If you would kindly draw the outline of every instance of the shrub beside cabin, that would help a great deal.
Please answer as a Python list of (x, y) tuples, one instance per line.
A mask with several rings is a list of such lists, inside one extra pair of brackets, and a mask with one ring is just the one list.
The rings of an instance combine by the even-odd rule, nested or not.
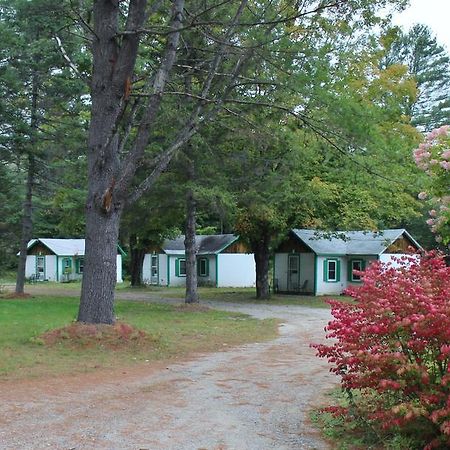
[[(81, 279), (84, 268), (85, 239), (61, 239), (42, 238), (38, 239), (33, 239), (28, 243), (25, 276), (29, 279), (39, 281), (46, 281), (67, 282)], [(118, 250), (116, 262), (117, 268), (117, 282), (122, 282), (122, 257), (124, 253), (118, 245)]]

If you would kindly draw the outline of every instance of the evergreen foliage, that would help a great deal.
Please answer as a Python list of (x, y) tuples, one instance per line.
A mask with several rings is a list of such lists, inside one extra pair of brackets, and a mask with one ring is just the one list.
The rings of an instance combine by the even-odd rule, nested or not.
[(450, 57), (445, 48), (437, 42), (428, 26), (416, 23), (408, 32), (400, 32), (393, 38), (387, 39), (388, 51), (384, 63), (388, 66), (403, 64), (408, 68), (408, 72), (417, 83), (418, 95), (415, 101), (410, 102), (408, 114), (412, 117), (412, 123), (423, 131), (429, 131), (450, 122)]

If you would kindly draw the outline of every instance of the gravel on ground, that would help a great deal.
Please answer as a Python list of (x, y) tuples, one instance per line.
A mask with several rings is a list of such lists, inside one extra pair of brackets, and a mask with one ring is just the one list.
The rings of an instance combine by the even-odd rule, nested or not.
[[(279, 338), (269, 342), (256, 343), (196, 357), (190, 360), (168, 364), (159, 362), (141, 366), (112, 371), (100, 370), (94, 373), (45, 379), (0, 383), (0, 449), (123, 450), (266, 450), (331, 449), (308, 420), (310, 411), (324, 402), (324, 394), (336, 385), (335, 377), (329, 373), (326, 362), (316, 357), (309, 343), (324, 341), (323, 328), (331, 317), (329, 310), (295, 306), (220, 303), (215, 301), (203, 303), (218, 309), (238, 311), (260, 318), (276, 317), (282, 320)], [(138, 292), (133, 298), (140, 299)]]

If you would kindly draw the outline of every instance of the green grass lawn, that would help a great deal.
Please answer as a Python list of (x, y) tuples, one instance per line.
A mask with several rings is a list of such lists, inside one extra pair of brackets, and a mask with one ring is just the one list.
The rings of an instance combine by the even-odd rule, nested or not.
[[(249, 303), (275, 305), (293, 305), (323, 308), (330, 308), (326, 300), (331, 297), (346, 302), (354, 301), (349, 297), (341, 296), (286, 295), (279, 294), (275, 294), (268, 300), (256, 300), (256, 288), (229, 288), (199, 287), (198, 290), (200, 299), (203, 300), (238, 303)], [(161, 299), (179, 299), (180, 302), (184, 301), (185, 289), (180, 287), (147, 286), (136, 288), (130, 287), (129, 283), (121, 283), (116, 286), (116, 298), (120, 299), (121, 294), (135, 293), (138, 294), (140, 299), (158, 300)], [(43, 282), (45, 283), (25, 284), (25, 291), (33, 295), (64, 296), (76, 296), (80, 293), (81, 282), (60, 283), (50, 282)]]
[(99, 346), (77, 350), (61, 343), (51, 347), (43, 345), (37, 337), (46, 331), (70, 324), (76, 317), (78, 306), (78, 298), (37, 297), (30, 299), (0, 299), (0, 379), (13, 379), (48, 376), (66, 373), (81, 373), (101, 368), (122, 367), (154, 360), (185, 357), (196, 353), (222, 350), (228, 347), (248, 342), (260, 341), (274, 338), (277, 333), (277, 320), (260, 321), (241, 314), (214, 310), (192, 311), (173, 305), (128, 301), (118, 301), (116, 305), (116, 314), (119, 320), (148, 332), (154, 339), (154, 343), (148, 348), (138, 348), (123, 350), (109, 350)]
[[(268, 300), (260, 300), (256, 299), (256, 292), (255, 288), (226, 288), (204, 287), (199, 287), (198, 291), (201, 300), (221, 301), (225, 302), (244, 303), (266, 304), (275, 305), (294, 305), (324, 308), (331, 308), (326, 301), (331, 297), (325, 296), (299, 295), (289, 295), (275, 294)], [(185, 289), (182, 287), (170, 287), (150, 286), (139, 288), (132, 288), (127, 284), (123, 283), (117, 287), (116, 293), (120, 297), (120, 292), (135, 292), (146, 293), (153, 298), (167, 298), (184, 299)], [(340, 296), (333, 297), (346, 302), (353, 301), (350, 297)]]

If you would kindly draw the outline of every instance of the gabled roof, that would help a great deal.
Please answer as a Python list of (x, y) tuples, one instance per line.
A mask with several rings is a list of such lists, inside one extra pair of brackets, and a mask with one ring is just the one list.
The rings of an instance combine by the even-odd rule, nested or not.
[[(315, 253), (319, 255), (333, 254), (338, 255), (380, 255), (394, 242), (402, 236), (407, 237), (419, 250), (421, 247), (405, 229), (395, 229), (381, 230), (377, 232), (369, 231), (341, 231), (334, 233), (332, 237), (323, 237), (323, 232), (313, 230), (299, 229), (295, 229), (291, 232)], [(334, 236), (339, 234), (339, 237)]]
[[(196, 243), (198, 247), (197, 255), (217, 254), (225, 249), (238, 239), (238, 236), (231, 234), (222, 234), (218, 235), (196, 235)], [(167, 240), (163, 243), (162, 248), (163, 252), (169, 255), (185, 255), (185, 249), (184, 242), (185, 236), (181, 235), (175, 239)]]
[[(27, 248), (28, 249), (32, 248), (36, 244), (40, 243), (47, 247), (53, 253), (58, 256), (84, 256), (85, 252), (85, 239), (65, 239), (43, 238), (33, 239), (29, 241)], [(123, 251), (118, 245), (118, 249), (121, 254), (124, 255)]]

